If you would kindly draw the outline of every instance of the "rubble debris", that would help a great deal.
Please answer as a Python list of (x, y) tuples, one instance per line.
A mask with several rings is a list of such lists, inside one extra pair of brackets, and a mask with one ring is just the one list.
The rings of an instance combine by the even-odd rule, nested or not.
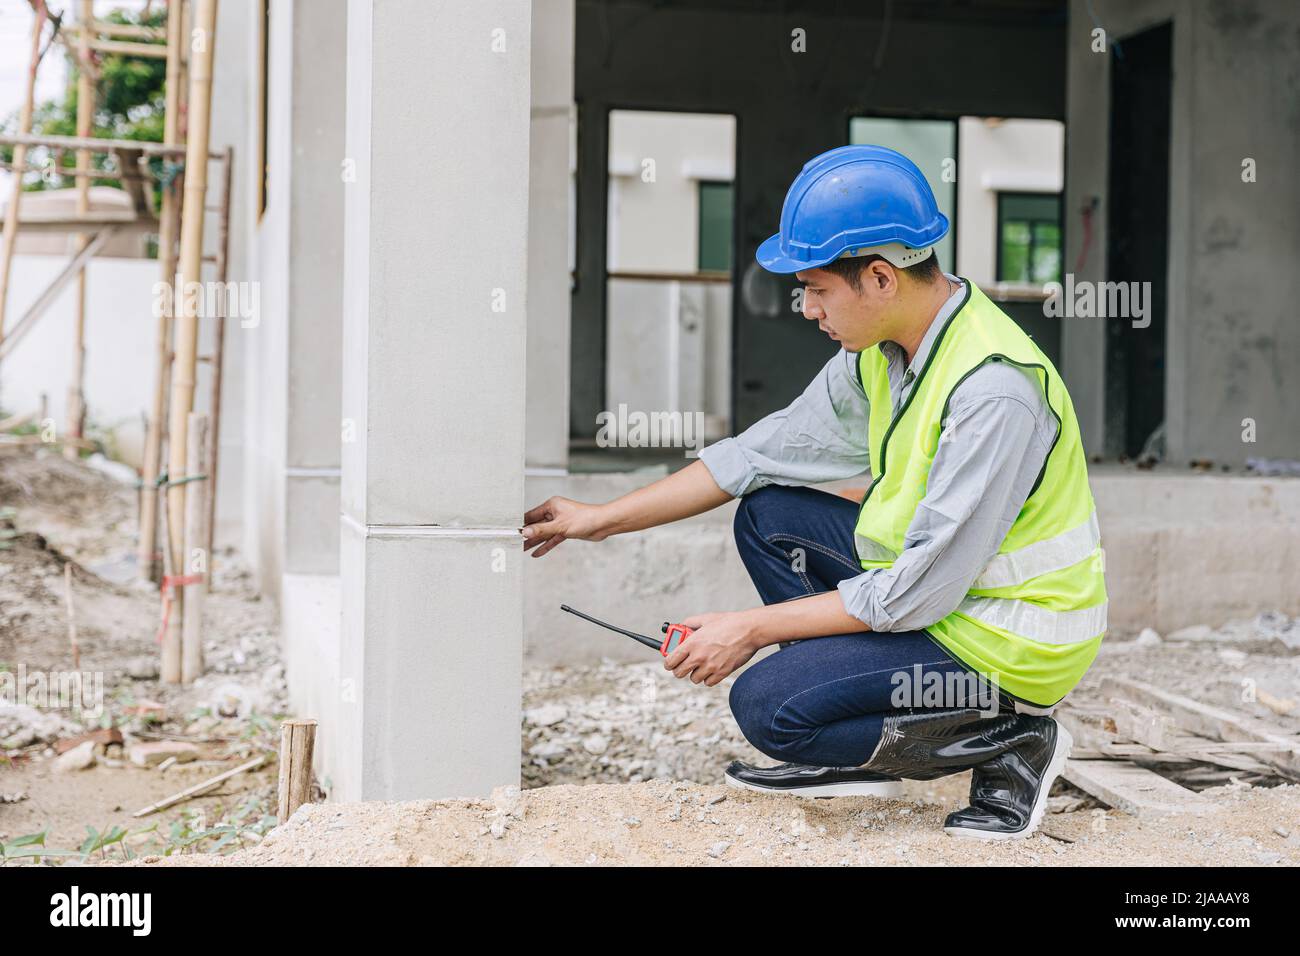
[(54, 771), (62, 773), (72, 772), (89, 769), (96, 763), (95, 741), (88, 739), (58, 756), (54, 762)]
[(136, 766), (145, 768), (156, 767), (173, 758), (178, 762), (189, 762), (199, 758), (200, 752), (198, 747), (187, 742), (167, 740), (133, 743), (128, 749), (128, 756), (131, 763)]

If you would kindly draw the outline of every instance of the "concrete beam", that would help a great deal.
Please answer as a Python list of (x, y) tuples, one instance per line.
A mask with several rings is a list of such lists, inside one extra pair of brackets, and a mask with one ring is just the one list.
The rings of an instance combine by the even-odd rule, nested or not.
[(522, 641), (522, 551), (517, 531), (523, 507), (524, 409), (529, 162), (530, 4), (523, 0), (435, 6), (416, 0), (349, 0), (346, 158), (355, 164), (356, 178), (345, 190), (340, 682), (347, 694), (340, 712), (337, 794), (342, 799), (400, 799), (481, 795), (518, 780)]

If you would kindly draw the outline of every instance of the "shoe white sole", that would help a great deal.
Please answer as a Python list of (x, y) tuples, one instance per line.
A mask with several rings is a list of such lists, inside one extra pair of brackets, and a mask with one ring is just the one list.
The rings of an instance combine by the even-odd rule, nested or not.
[(1052, 757), (1042, 779), (1037, 797), (1028, 823), (1022, 830), (1011, 832), (988, 831), (966, 827), (944, 827), (944, 832), (956, 838), (990, 841), (1002, 841), (1028, 838), (1035, 833), (1045, 812), (1049, 792), (1056, 778), (1062, 773), (1073, 744), (1072, 736), (1058, 721), (1056, 741)]
[(733, 788), (769, 794), (789, 795), (816, 798), (824, 798), (850, 796), (899, 797), (903, 795), (904, 789), (901, 781), (863, 782), (847, 782), (804, 787), (774, 788), (763, 787), (741, 781), (724, 773), (725, 783)]

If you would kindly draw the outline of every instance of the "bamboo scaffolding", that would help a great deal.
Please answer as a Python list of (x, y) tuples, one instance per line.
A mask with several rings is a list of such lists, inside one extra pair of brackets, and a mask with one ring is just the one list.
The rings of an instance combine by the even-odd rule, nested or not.
[[(208, 590), (211, 590), (211, 570), (213, 566), (213, 541), (215, 533), (215, 515), (221, 415), (221, 396), (223, 379), (225, 326), (229, 316), (225, 314), (217, 317), (214, 346), (212, 357), (211, 410), (211, 426), (209, 432), (208, 469), (208, 507), (206, 547), (209, 572)], [(216, 281), (224, 286), (228, 279), (230, 235), (230, 207), (233, 161), (233, 148), (226, 147), (222, 175), (222, 202), (219, 215), (218, 249), (216, 259)]]
[[(217, 0), (196, 0), (193, 35), (202, 42), (191, 58), (186, 169), (181, 224), (181, 239), (175, 289), (182, 290), (201, 279), (203, 227), (205, 216), (212, 77), (217, 5)], [(193, 407), (196, 365), (198, 321), (196, 297), (180, 296), (181, 305), (175, 325), (175, 344), (172, 366), (168, 437), (168, 473), (173, 483), (186, 471), (188, 417)], [(185, 503), (190, 493), (197, 493), (190, 482), (183, 486), (183, 493), (168, 497), (169, 540), (164, 545), (171, 550), (173, 567), (183, 567)], [(163, 673), (162, 680), (178, 680), (179, 672), (174, 677)], [(173, 619), (170, 626), (179, 630), (180, 621)], [(184, 604), (182, 599), (179, 609), (183, 618)]]
[[(142, 40), (165, 40), (165, 29), (131, 24), (120, 24), (107, 21), (98, 21), (90, 32), (94, 35)], [(81, 30), (81, 24), (77, 23), (63, 27), (63, 31), (80, 38)]]
[[(72, 438), (82, 438), (85, 415), (84, 387), (86, 306), (87, 296), (87, 271), (84, 265), (78, 271), (78, 281), (74, 330), (72, 378), (68, 393), (66, 434)], [(81, 0), (78, 21), (83, 27), (78, 40), (78, 77), (77, 136), (84, 139), (90, 136), (95, 104), (95, 85), (91, 76), (90, 35), (93, 24), (93, 0)], [(89, 215), (89, 175), (77, 175), (76, 184), (77, 193), (76, 212), (79, 219)], [(90, 150), (77, 150), (76, 165), (83, 170), (91, 166)], [(84, 232), (77, 236), (77, 253), (84, 252), (92, 238)], [(64, 458), (77, 459), (80, 450), (73, 444), (64, 445)]]
[[(187, 153), (186, 147), (181, 145), (144, 141), (72, 137), (52, 135), (36, 135), (29, 133), (0, 134), (0, 144), (18, 146), (44, 146), (54, 149), (71, 150), (88, 149), (93, 152), (108, 153), (132, 150), (139, 151), (147, 156), (174, 157), (184, 157)], [(210, 159), (221, 159), (221, 153), (216, 152), (208, 154)]]
[(206, 525), (209, 512), (207, 500), (211, 493), (211, 480), (208, 474), (208, 417), (200, 413), (190, 413), (188, 420), (187, 478), (191, 479), (186, 492), (185, 545), (187, 564), (184, 574), (181, 661), (181, 681), (189, 684), (200, 676), (203, 670), (202, 627), (203, 610), (208, 587), (209, 559), (206, 548), (208, 536)]
[[(163, 425), (166, 412), (166, 392), (169, 382), (169, 361), (171, 345), (172, 308), (161, 309), (155, 337), (155, 385), (148, 425), (142, 467), (142, 492), (137, 562), (140, 575), (147, 580), (157, 580), (159, 572), (157, 542), (157, 497), (151, 493), (160, 469)], [(180, 141), (182, 66), (181, 57), (182, 21), (180, 0), (169, 0), (167, 11), (167, 58), (165, 88), (164, 146), (175, 147)], [(173, 178), (163, 189), (158, 254), (162, 282), (170, 284), (175, 280), (175, 237), (178, 230), (180, 209), (176, 196), (177, 178)]]
[(38, 297), (23, 316), (11, 329), (9, 335), (0, 342), (0, 360), (7, 356), (18, 344), (23, 337), (58, 296), (62, 290), (103, 246), (114, 233), (115, 229), (110, 226), (98, 231)]
[(98, 52), (117, 54), (131, 57), (164, 59), (167, 54), (164, 46), (160, 44), (113, 40), (106, 40), (92, 39), (89, 43), (90, 48)]
[[(22, 192), (22, 174), (16, 174), (13, 179), (10, 198), (5, 215), (3, 230), (3, 246), (0, 250), (0, 343), (3, 343), (6, 305), (18, 225), (19, 208)], [(38, 67), (42, 57), (41, 39), (49, 14), (44, 0), (30, 0), (35, 14), (32, 29), (30, 59), (24, 98), (20, 108), (18, 127), (20, 135), (30, 134), (33, 123), (35, 88)], [(15, 146), (13, 157), (14, 164), (21, 167), (26, 164), (27, 146), (19, 144)]]

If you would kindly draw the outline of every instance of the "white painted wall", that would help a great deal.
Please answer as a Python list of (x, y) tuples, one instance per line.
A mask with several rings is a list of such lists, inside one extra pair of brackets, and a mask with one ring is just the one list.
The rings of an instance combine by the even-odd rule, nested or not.
[(996, 281), (997, 242), (997, 195), (999, 191), (1058, 193), (1063, 189), (1064, 161), (1064, 125), (1058, 121), (1017, 119), (1009, 120), (963, 117), (959, 122), (959, 148), (957, 258), (957, 272), (984, 287)]
[[(614, 110), (610, 115), (608, 246), (608, 270), (694, 274), (698, 268), (699, 181), (734, 181), (735, 119), (729, 115)], [(684, 283), (652, 279), (611, 278), (608, 289), (606, 391), (611, 412), (626, 403), (630, 411), (705, 412), (710, 439), (729, 434), (730, 388), (731, 291), (729, 284)], [(653, 180), (646, 172), (653, 159)]]
[[(121, 459), (138, 468), (143, 446), (141, 415), (151, 406), (154, 331), (157, 323), (152, 314), (152, 286), (159, 278), (156, 260), (96, 258), (89, 265), (85, 335), (86, 358), (84, 388), (90, 425), (109, 429)], [(66, 422), (66, 401), (72, 375), (76, 282), (70, 283), (0, 366), (0, 407), (15, 414), (38, 409), (42, 393), (48, 397), (48, 413), (61, 434)], [(41, 255), (16, 255), (12, 268), (9, 306), (10, 324), (18, 319), (66, 265), (64, 257)], [(195, 394), (206, 408), (206, 391)]]
[[(698, 259), (698, 184), (700, 180), (729, 181), (734, 180), (735, 120), (731, 115), (635, 111), (612, 111), (609, 120), (609, 166), (610, 182), (607, 266), (610, 272), (623, 270), (695, 273)], [(654, 160), (654, 182), (646, 182), (642, 174), (647, 160)]]

